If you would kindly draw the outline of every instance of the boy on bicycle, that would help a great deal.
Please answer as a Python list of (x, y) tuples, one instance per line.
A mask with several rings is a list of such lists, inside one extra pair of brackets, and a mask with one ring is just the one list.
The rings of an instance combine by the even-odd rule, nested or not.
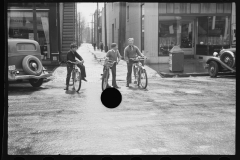
[[(81, 74), (82, 80), (87, 81), (85, 78), (86, 76), (85, 66), (83, 65), (84, 61), (82, 57), (76, 52), (77, 48), (77, 45), (74, 43), (73, 42), (70, 46), (70, 49), (67, 54), (67, 61), (76, 62), (78, 67), (80, 68), (81, 72)], [(68, 62), (67, 63), (67, 71), (66, 86), (65, 90), (68, 90), (70, 78), (71, 77), (71, 73), (73, 69), (73, 64)], [(76, 61), (75, 58), (75, 57), (79, 59), (80, 61), (81, 62)]]
[[(144, 55), (142, 54), (137, 46), (133, 45), (134, 41), (133, 37), (128, 39), (128, 44), (129, 44), (124, 50), (124, 59), (126, 60), (127, 64), (127, 71), (128, 69), (127, 76), (127, 82), (126, 87), (129, 87), (129, 83), (131, 83), (132, 79), (131, 80), (132, 69), (133, 63), (138, 63), (131, 60), (129, 59), (132, 58), (136, 58), (137, 56), (144, 57)], [(141, 63), (144, 65), (144, 64), (143, 60)]]
[[(118, 50), (117, 44), (116, 43), (112, 43), (111, 46), (111, 50), (108, 51), (106, 55), (106, 60), (116, 61), (111, 68), (112, 72), (112, 86), (115, 88), (121, 88), (117, 86), (116, 81), (116, 66), (120, 60), (121, 58), (121, 56)], [(109, 87), (108, 83), (107, 86)]]

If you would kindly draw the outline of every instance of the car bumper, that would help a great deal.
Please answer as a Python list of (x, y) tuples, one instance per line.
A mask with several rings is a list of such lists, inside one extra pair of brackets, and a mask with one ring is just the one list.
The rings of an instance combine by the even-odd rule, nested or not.
[(204, 67), (204, 69), (208, 69), (209, 68), (209, 64), (205, 64)]
[(21, 80), (32, 79), (37, 79), (46, 78), (52, 76), (52, 73), (45, 74), (39, 75), (41, 76), (29, 75), (16, 75), (9, 72), (8, 75), (8, 80), (11, 81)]

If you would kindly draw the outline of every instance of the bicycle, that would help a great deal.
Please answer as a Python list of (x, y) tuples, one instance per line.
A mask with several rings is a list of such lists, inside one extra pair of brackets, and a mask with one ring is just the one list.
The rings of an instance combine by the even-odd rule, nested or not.
[(145, 89), (146, 89), (146, 88), (148, 84), (148, 80), (146, 71), (144, 67), (140, 61), (147, 59), (146, 57), (139, 57), (135, 58), (130, 58), (130, 60), (135, 61), (138, 63), (133, 63), (134, 77), (136, 82), (137, 79), (137, 85), (142, 88)]
[(114, 64), (115, 63), (117, 62), (115, 61), (109, 60), (107, 59), (100, 59), (100, 62), (103, 60), (105, 61), (103, 67), (104, 65), (104, 70), (102, 76), (102, 91), (103, 91), (107, 88), (109, 75), (109, 70)]
[(69, 86), (73, 86), (73, 90), (76, 90), (77, 93), (80, 89), (81, 87), (81, 72), (79, 68), (77, 66), (78, 62), (76, 62), (66, 61), (73, 64), (73, 69), (71, 74), (70, 83), (69, 81)]

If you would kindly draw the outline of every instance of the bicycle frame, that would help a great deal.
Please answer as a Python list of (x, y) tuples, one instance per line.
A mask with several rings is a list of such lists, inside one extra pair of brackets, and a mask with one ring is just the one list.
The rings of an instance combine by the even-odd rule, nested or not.
[(80, 77), (79, 82), (79, 86), (78, 86), (76, 91), (78, 92), (80, 90), (81, 86), (81, 71), (82, 70), (78, 69), (77, 64), (73, 63), (75, 62), (67, 61), (68, 62), (73, 64), (73, 68), (72, 73), (73, 85), (72, 83), (74, 90), (75, 88), (75, 83), (76, 77), (76, 73), (78, 73)]
[(117, 63), (115, 62), (117, 61), (105, 60), (104, 68), (105, 66), (105, 68), (103, 72), (104, 72), (102, 78), (102, 90), (105, 90), (107, 87), (109, 75), (109, 69), (115, 64), (113, 63)]
[[(139, 86), (141, 83), (141, 87), (145, 88), (146, 88), (147, 84), (147, 77), (146, 73), (147, 74), (145, 69), (141, 62), (143, 60), (148, 59), (144, 57), (145, 58), (130, 58), (131, 60), (136, 61), (137, 61), (137, 63), (133, 63), (133, 67), (135, 80), (137, 80), (137, 85)], [(144, 71), (146, 78), (146, 85), (143, 87), (141, 81), (141, 77), (140, 73), (143, 73)]]

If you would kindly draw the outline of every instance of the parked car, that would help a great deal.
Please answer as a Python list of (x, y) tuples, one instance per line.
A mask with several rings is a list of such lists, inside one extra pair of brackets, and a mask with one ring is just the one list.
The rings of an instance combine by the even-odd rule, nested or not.
[(208, 69), (208, 70), (210, 77), (215, 77), (217, 76), (219, 72), (227, 72), (236, 73), (236, 49), (235, 45), (228, 49), (222, 49), (219, 53), (215, 52), (213, 53), (213, 57), (212, 57), (207, 60), (205, 68)]
[(10, 39), (12, 38), (8, 39), (8, 81), (10, 82), (15, 81), (28, 80), (33, 87), (40, 87), (43, 83), (44, 78), (46, 78), (52, 76), (52, 73), (46, 73), (46, 71), (42, 64), (41, 57), (41, 53), (39, 43), (36, 41), (28, 39)]

